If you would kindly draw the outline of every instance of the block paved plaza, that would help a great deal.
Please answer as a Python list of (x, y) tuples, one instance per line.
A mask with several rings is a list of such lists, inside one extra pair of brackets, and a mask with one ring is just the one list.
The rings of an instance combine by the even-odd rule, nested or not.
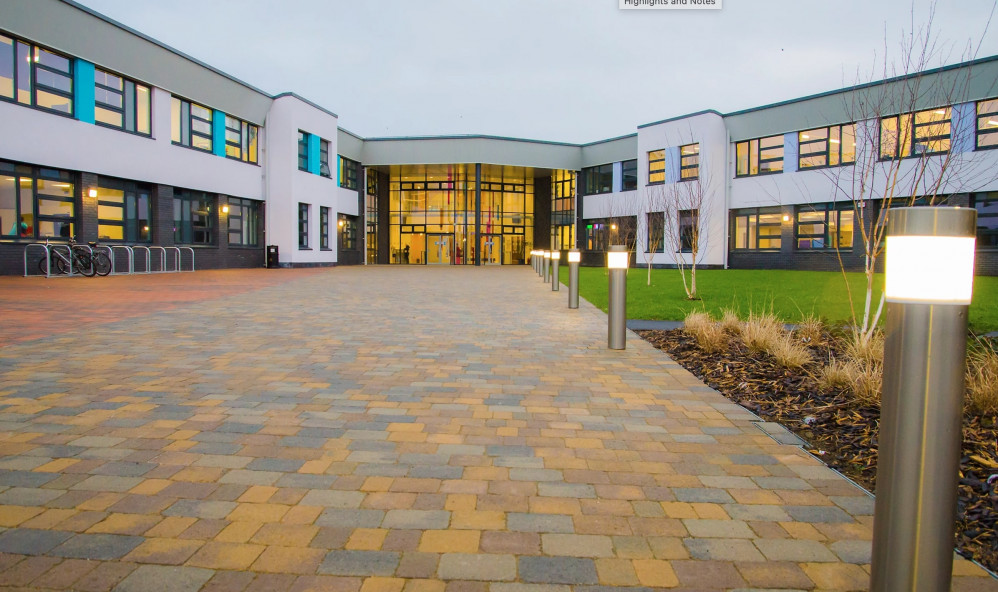
[[(545, 592), (670, 589), (693, 590), (864, 590), (868, 584), (873, 499), (794, 445), (792, 436), (731, 403), (631, 333), (626, 351), (606, 350), (606, 315), (584, 302), (577, 311), (566, 309), (567, 290), (552, 292), (530, 268), (342, 268), (315, 270), (237, 270), (88, 279), (0, 278), (0, 590), (154, 591)], [(954, 567), (954, 591), (998, 590), (995, 579), (962, 559)]]

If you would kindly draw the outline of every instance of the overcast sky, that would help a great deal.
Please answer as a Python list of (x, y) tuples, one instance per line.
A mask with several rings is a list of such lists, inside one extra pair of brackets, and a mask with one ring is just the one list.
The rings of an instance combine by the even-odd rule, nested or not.
[[(926, 27), (929, 0), (889, 0), (723, 0), (723, 10), (620, 10), (615, 0), (84, 0), (87, 6), (270, 93), (292, 91), (338, 114), (340, 126), (364, 137), (454, 134), (487, 134), (569, 142), (588, 142), (632, 133), (638, 125), (708, 108), (729, 112), (834, 89), (881, 76), (886, 46), (888, 62), (897, 63), (902, 35), (914, 29)], [(998, 54), (998, 21), (984, 29), (996, 0), (939, 0), (933, 25), (941, 49), (932, 66)]]

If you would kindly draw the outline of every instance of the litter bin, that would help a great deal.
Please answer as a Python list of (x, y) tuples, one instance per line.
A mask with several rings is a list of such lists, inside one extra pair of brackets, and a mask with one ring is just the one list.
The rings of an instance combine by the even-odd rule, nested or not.
[(267, 245), (266, 266), (268, 268), (279, 268), (279, 249), (277, 245)]

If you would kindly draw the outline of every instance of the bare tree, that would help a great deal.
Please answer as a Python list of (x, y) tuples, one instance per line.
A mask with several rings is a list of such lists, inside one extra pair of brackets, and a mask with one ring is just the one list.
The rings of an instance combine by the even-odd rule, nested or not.
[(647, 268), (647, 285), (651, 286), (651, 274), (655, 255), (661, 252), (665, 241), (664, 232), (666, 203), (667, 197), (662, 185), (650, 185), (644, 187), (646, 214), (645, 235), (646, 243), (643, 252)]
[[(830, 155), (841, 146), (842, 164), (854, 155), (854, 165), (823, 169), (834, 185), (835, 201), (851, 201), (855, 231), (863, 249), (863, 270), (866, 281), (862, 308), (858, 311), (856, 300), (846, 281), (855, 341), (865, 344), (872, 338), (883, 309), (885, 298), (883, 291), (875, 303), (873, 278), (884, 249), (887, 222), (891, 208), (915, 205), (936, 205), (945, 202), (950, 195), (975, 190), (998, 175), (969, 149), (954, 149), (953, 106), (967, 100), (975, 76), (975, 66), (926, 73), (934, 66), (945, 62), (952, 52), (941, 45), (932, 27), (936, 6), (932, 3), (926, 23), (916, 30), (913, 8), (911, 29), (903, 36), (896, 61), (888, 58), (886, 37), (882, 70), (857, 79), (858, 87), (844, 94), (844, 115), (856, 125), (842, 125), (840, 138), (827, 138)], [(838, 250), (841, 229), (836, 228), (832, 238), (844, 275), (846, 267)], [(978, 51), (969, 44), (960, 61), (970, 61)]]
[(674, 253), (674, 260), (681, 275), (687, 299), (693, 300), (697, 299), (696, 270), (705, 253), (712, 213), (714, 195), (710, 170), (705, 161), (698, 159), (697, 167), (693, 169), (682, 169), (681, 176), (678, 182), (662, 184), (662, 197), (661, 206), (664, 212), (663, 240), (666, 250)]

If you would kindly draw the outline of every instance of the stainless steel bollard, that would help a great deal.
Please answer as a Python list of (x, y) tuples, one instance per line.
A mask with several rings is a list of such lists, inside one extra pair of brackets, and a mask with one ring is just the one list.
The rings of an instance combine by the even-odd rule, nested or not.
[(545, 283), (550, 281), (550, 275), (551, 251), (544, 251), (543, 269), (543, 273), (542, 277)]
[(551, 260), (552, 262), (551, 285), (552, 291), (560, 291), (560, 279), (559, 275), (560, 265), (560, 259), (561, 253), (557, 250), (552, 252)]
[(579, 306), (579, 268), (581, 257), (581, 253), (577, 250), (570, 250), (567, 255), (569, 267), (569, 284), (568, 309), (577, 309)]
[(870, 590), (874, 592), (924, 592), (950, 590), (951, 583), (961, 446), (968, 304), (972, 288), (976, 210), (965, 208), (892, 208), (887, 232), (886, 255), (886, 332)]
[(621, 350), (626, 348), (626, 278), (629, 256), (629, 252), (626, 246), (620, 245), (609, 246), (608, 259), (609, 290), (608, 313), (608, 348)]

